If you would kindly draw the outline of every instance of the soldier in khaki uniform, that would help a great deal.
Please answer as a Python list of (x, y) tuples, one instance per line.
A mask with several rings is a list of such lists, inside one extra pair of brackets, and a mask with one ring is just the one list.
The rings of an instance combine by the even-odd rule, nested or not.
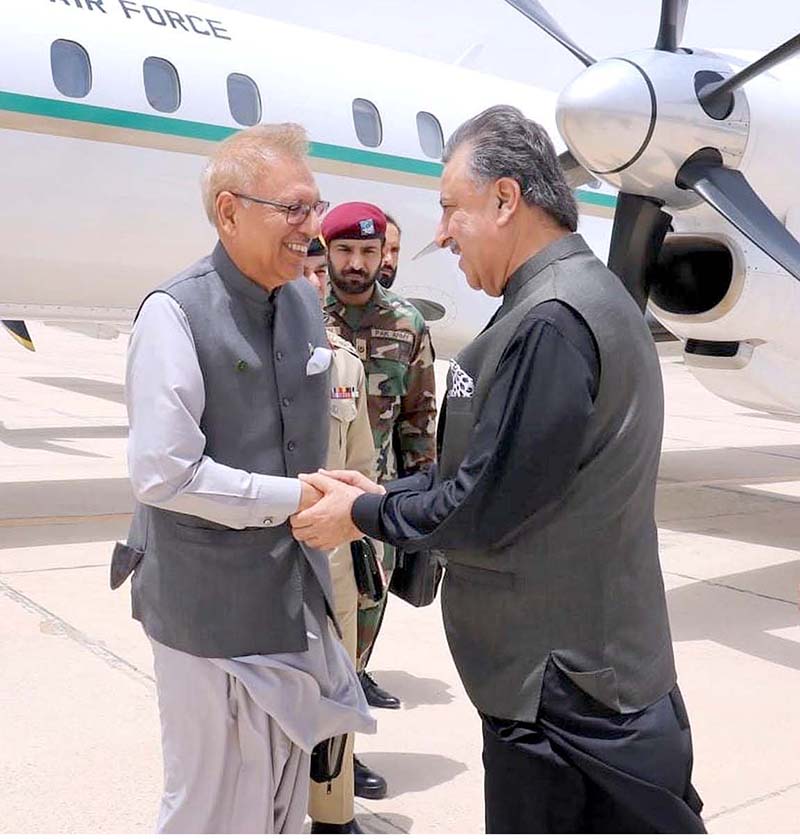
[[(327, 469), (352, 469), (375, 479), (375, 453), (368, 415), (364, 368), (353, 346), (329, 329), (328, 338), (333, 354), (331, 373), (330, 425)], [(330, 785), (311, 782), (309, 809), (314, 833), (362, 833), (354, 817), (354, 784), (353, 737), (349, 735), (341, 773)], [(355, 663), (356, 655), (358, 595), (349, 543), (331, 551), (330, 562), (336, 617), (343, 634), (343, 643)], [(326, 251), (318, 238), (310, 246), (304, 268), (305, 277), (317, 288), (322, 305), (327, 291)]]
[[(435, 456), (435, 387), (432, 349), (428, 329), (420, 313), (407, 301), (376, 283), (381, 270), (384, 239), (387, 222), (385, 215), (375, 205), (360, 203), (343, 204), (329, 212), (323, 223), (323, 235), (329, 245), (328, 264), (332, 289), (325, 307), (328, 325), (355, 346), (366, 370), (370, 422), (377, 454), (377, 480), (382, 483), (398, 476), (411, 474), (433, 463)], [(374, 707), (399, 708), (399, 700), (380, 688), (365, 671), (382, 620), (386, 598), (374, 607), (360, 609), (358, 619), (358, 668), (368, 700)], [(384, 563), (387, 579), (391, 578), (394, 556), (393, 549), (384, 549)]]

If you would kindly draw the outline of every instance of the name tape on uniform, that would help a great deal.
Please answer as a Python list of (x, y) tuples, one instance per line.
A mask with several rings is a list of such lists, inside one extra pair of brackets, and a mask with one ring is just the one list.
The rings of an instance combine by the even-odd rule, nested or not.
[(384, 338), (394, 340), (398, 340), (407, 343), (413, 343), (414, 339), (413, 334), (407, 331), (399, 330), (388, 330), (373, 328), (371, 331), (371, 337), (378, 338)]

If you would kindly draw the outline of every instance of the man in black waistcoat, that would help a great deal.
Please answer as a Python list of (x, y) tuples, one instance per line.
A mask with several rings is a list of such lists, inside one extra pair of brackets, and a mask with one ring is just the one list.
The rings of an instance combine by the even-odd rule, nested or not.
[(703, 832), (700, 801), (691, 784), (692, 752), (689, 724), (677, 685), (659, 560), (654, 502), (663, 423), (663, 399), (659, 362), (644, 319), (621, 283), (592, 253), (577, 231), (577, 209), (546, 132), (514, 108), (498, 105), (469, 120), (456, 131), (445, 149), (438, 244), (456, 253), (469, 286), (503, 301), (484, 331), (452, 361), (438, 438), (438, 468), (379, 488), (357, 475), (338, 473), (310, 478), (326, 498), (291, 520), (296, 537), (318, 548), (365, 533), (405, 549), (440, 548), (446, 562), (442, 604), (447, 639), (463, 682), (483, 721), (487, 832)]

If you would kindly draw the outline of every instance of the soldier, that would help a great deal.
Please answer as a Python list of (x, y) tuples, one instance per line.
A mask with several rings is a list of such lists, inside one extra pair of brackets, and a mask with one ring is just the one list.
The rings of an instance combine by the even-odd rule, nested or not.
[(382, 252), (382, 258), (380, 274), (377, 280), (383, 288), (390, 289), (395, 282), (399, 259), (401, 231), (400, 227), (392, 216), (385, 214), (387, 224)]
[[(327, 333), (333, 356), (331, 371), (330, 429), (327, 462), (327, 469), (352, 469), (375, 479), (375, 453), (369, 421), (364, 368), (353, 346), (329, 329)], [(362, 833), (354, 815), (354, 785), (353, 734), (348, 738), (341, 774), (329, 784), (311, 783), (309, 813), (312, 819), (311, 833)], [(354, 664), (356, 657), (358, 596), (349, 542), (330, 552), (330, 564), (336, 617), (342, 631), (343, 642)], [(318, 237), (310, 242), (304, 266), (304, 274), (316, 289), (322, 306), (325, 300), (328, 282), (325, 247)]]
[[(327, 295), (328, 282), (327, 253), (324, 244), (319, 237), (315, 237), (309, 244), (303, 270), (304, 275), (315, 288), (323, 306)], [(329, 336), (332, 331), (328, 330)]]
[[(355, 346), (366, 370), (369, 412), (377, 457), (377, 478), (380, 483), (416, 472), (433, 463), (435, 456), (435, 388), (432, 350), (429, 333), (423, 318), (414, 306), (376, 282), (381, 270), (386, 223), (386, 216), (374, 205), (356, 202), (341, 205), (328, 213), (323, 226), (323, 235), (328, 244), (328, 265), (332, 289), (325, 308), (329, 325)], [(365, 671), (381, 622), (386, 602), (385, 598), (376, 606), (358, 611), (358, 668), (369, 703), (374, 707), (398, 708), (399, 700), (380, 688)], [(384, 551), (384, 567), (390, 580), (395, 555), (392, 549)]]

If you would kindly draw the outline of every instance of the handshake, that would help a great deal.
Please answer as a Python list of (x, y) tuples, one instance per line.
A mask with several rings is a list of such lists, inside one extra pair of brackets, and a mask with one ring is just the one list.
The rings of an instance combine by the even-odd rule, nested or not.
[(295, 539), (314, 548), (331, 550), (343, 544), (360, 539), (363, 535), (352, 521), (352, 508), (356, 498), (365, 493), (385, 494), (385, 489), (356, 471), (342, 470), (331, 471), (322, 470), (313, 474), (300, 474), (301, 488), (301, 498), (298, 511), (289, 519)]

